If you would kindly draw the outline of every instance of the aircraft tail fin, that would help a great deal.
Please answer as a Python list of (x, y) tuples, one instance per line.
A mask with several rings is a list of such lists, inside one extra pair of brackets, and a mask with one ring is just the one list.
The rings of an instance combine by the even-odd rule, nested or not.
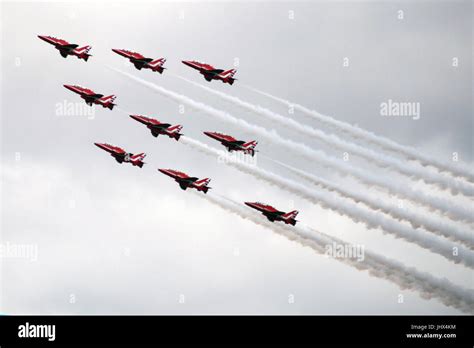
[(80, 54), (84, 53), (88, 54), (89, 52), (92, 47), (88, 45), (80, 48), (76, 48), (75, 51), (76, 53)]
[(144, 153), (139, 153), (141, 154), (132, 155), (130, 158), (130, 162), (132, 162), (132, 164), (140, 167), (141, 169), (145, 163), (143, 161), (146, 156), (146, 154)]
[(296, 218), (297, 214), (298, 216), (299, 211), (295, 210), (290, 212), (289, 212), (283, 215), (282, 216), (282, 217), (287, 218)]
[(182, 134), (178, 133), (182, 130), (183, 126), (181, 125), (176, 125), (168, 128), (168, 130), (172, 137), (176, 139), (178, 141), (180, 137)]
[(115, 105), (114, 102), (116, 98), (116, 96), (115, 95), (111, 95), (109, 96), (105, 96), (100, 98), (99, 100), (103, 106), (109, 108), (111, 111)]
[(74, 51), (77, 55), (79, 59), (84, 59), (86, 62), (90, 56), (89, 51), (90, 51), (92, 47), (88, 45), (80, 48), (76, 48)]
[(236, 70), (237, 69), (231, 69), (226, 71), (225, 71), (220, 74), (222, 76), (220, 77), (229, 78), (233, 78), (234, 74), (235, 76)]
[(282, 216), (283, 220), (284, 218), (285, 223), (288, 223), (294, 226), (296, 224), (297, 220), (295, 220), (295, 219), (299, 212), (296, 210), (289, 212), (283, 215)]
[(223, 80), (221, 81), (229, 83), (231, 85), (233, 84), (236, 79), (234, 77), (235, 73), (237, 72), (236, 69), (231, 69), (221, 73), (220, 75)]
[(256, 151), (255, 148), (258, 143), (258, 142), (254, 140), (249, 142), (248, 142), (242, 145), (242, 146), (245, 150), (245, 152), (251, 154), (253, 157)]
[(159, 67), (163, 66), (166, 61), (166, 59), (164, 58), (160, 58), (155, 60), (154, 60), (148, 63), (150, 66), (154, 67), (161, 66)]
[(202, 192), (207, 193), (210, 188), (208, 185), (210, 183), (210, 179), (209, 178), (205, 178), (200, 180), (199, 180), (194, 183), (194, 184), (199, 191), (204, 191)]
[(163, 66), (166, 61), (166, 59), (164, 58), (159, 58), (148, 63), (148, 64), (151, 68), (153, 71), (157, 71), (161, 74), (165, 68)]
[(110, 102), (114, 102), (116, 98), (116, 96), (114, 95), (110, 95), (108, 96), (104, 96), (99, 99), (101, 102), (105, 103)]

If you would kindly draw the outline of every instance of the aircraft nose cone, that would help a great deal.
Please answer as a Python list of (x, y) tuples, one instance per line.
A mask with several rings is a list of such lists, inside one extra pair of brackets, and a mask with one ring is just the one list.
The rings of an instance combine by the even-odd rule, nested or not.
[(244, 204), (248, 206), (253, 207), (253, 203), (251, 202), (244, 202)]
[(206, 131), (203, 132), (203, 133), (208, 136), (211, 136), (212, 132)]
[(118, 49), (112, 49), (113, 52), (118, 53), (121, 51)]

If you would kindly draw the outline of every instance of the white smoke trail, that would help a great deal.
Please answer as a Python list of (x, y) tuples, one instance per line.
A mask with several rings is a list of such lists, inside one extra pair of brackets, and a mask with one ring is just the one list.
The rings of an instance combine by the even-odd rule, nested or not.
[(412, 190), (408, 185), (399, 185), (395, 182), (367, 172), (357, 167), (353, 167), (346, 162), (335, 158), (329, 157), (322, 151), (312, 149), (302, 144), (281, 137), (277, 133), (236, 118), (226, 112), (214, 108), (205, 104), (195, 101), (188, 97), (179, 94), (120, 70), (111, 67), (111, 69), (139, 83), (152, 90), (178, 102), (186, 104), (196, 109), (247, 130), (248, 131), (257, 134), (260, 138), (264, 138), (273, 143), (277, 144), (297, 153), (301, 156), (314, 161), (318, 164), (335, 170), (344, 175), (350, 175), (364, 183), (381, 188), (401, 198), (405, 197), (415, 202), (419, 202), (430, 209), (436, 209), (447, 214), (448, 216), (466, 221), (472, 221), (474, 213), (470, 207), (460, 206), (453, 202), (448, 202), (441, 198), (428, 195), (421, 191)]
[(403, 155), (410, 160), (415, 160), (426, 166), (429, 165), (439, 170), (448, 172), (455, 176), (463, 177), (470, 182), (474, 182), (474, 171), (466, 165), (458, 163), (457, 165), (444, 162), (420, 152), (415, 148), (397, 143), (392, 140), (344, 122), (335, 119), (329, 116), (320, 114), (317, 111), (311, 110), (299, 104), (280, 98), (246, 85), (240, 85), (254, 92), (258, 93), (287, 106), (298, 110), (315, 119), (338, 130), (349, 134), (355, 138), (364, 140), (380, 146), (386, 150), (392, 151)]
[(238, 98), (189, 80), (185, 78), (174, 75), (184, 81), (200, 88), (234, 104), (266, 118), (296, 132), (313, 137), (331, 146), (358, 156), (378, 165), (383, 168), (388, 167), (413, 179), (420, 179), (427, 183), (432, 184), (444, 189), (449, 188), (462, 191), (473, 192), (474, 188), (473, 186), (462, 181), (458, 181), (454, 178), (450, 177), (415, 166), (409, 162), (402, 161), (398, 159), (372, 150), (344, 140), (335, 135), (329, 135), (320, 130), (314, 128), (300, 123), (290, 118), (278, 114), (260, 106), (249, 103)]
[(303, 185), (247, 163), (238, 161), (224, 152), (211, 147), (188, 137), (182, 137), (181, 142), (205, 154), (217, 156), (227, 164), (234, 167), (239, 170), (261, 180), (297, 195), (315, 204), (333, 211), (337, 213), (348, 217), (355, 222), (362, 222), (367, 228), (380, 228), (384, 231), (397, 237), (416, 244), (424, 248), (440, 255), (456, 263), (461, 263), (470, 268), (474, 268), (474, 253), (463, 247), (441, 239), (434, 235), (418, 229), (413, 229), (390, 218), (380, 212), (367, 210), (346, 200), (323, 191), (318, 191), (310, 189)]
[(350, 199), (356, 202), (361, 202), (373, 210), (379, 210), (400, 221), (406, 221), (410, 223), (414, 229), (421, 226), (427, 230), (434, 233), (462, 243), (470, 248), (474, 248), (474, 232), (469, 229), (433, 216), (428, 216), (388, 203), (382, 199), (378, 199), (359, 191), (354, 190), (346, 185), (339, 183), (335, 184), (330, 181), (288, 165), (266, 156), (264, 157), (277, 164), (320, 187), (332, 192), (336, 192), (342, 196)]
[(116, 106), (115, 109), (120, 112), (125, 113), (123, 114), (130, 115), (134, 113), (129, 111), (128, 111), (122, 108), (123, 107)]
[[(441, 301), (444, 305), (455, 308), (466, 313), (474, 313), (474, 299), (473, 292), (454, 284), (446, 279), (437, 278), (428, 273), (420, 271), (412, 267), (408, 267), (401, 263), (369, 251), (365, 250), (363, 261), (348, 257), (335, 259), (363, 271), (368, 271), (369, 275), (390, 281), (403, 289), (408, 289), (420, 293), (422, 298), (428, 299), (435, 298)], [(310, 248), (320, 254), (325, 254), (328, 246), (336, 245), (348, 245), (348, 243), (305, 226), (288, 227), (269, 222), (263, 217), (252, 212), (235, 202), (212, 193), (207, 195), (199, 195), (215, 205), (242, 218), (267, 228), (274, 232), (302, 245)]]

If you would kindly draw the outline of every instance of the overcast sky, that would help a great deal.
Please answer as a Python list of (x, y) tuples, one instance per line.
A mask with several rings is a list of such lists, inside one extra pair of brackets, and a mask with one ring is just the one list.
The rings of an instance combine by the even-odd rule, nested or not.
[[(472, 271), (411, 244), (360, 224), (240, 172), (167, 137), (154, 138), (145, 127), (130, 119), (125, 112), (147, 115), (172, 124), (182, 124), (184, 134), (218, 148), (219, 144), (203, 135), (202, 131), (219, 131), (250, 141), (255, 135), (186, 106), (180, 114), (180, 105), (109, 69), (114, 67), (234, 115), (341, 159), (343, 152), (270, 122), (176, 78), (182, 76), (331, 133), (331, 129), (300, 113), (289, 114), (287, 108), (244, 87), (250, 86), (393, 139), (448, 163), (455, 151), (461, 160), (472, 165), (472, 5), (471, 1), (375, 2), (195, 2), (191, 3), (79, 2), (1, 3), (1, 62), (2, 244), (35, 245), (38, 249), (38, 260), (2, 258), (1, 311), (5, 313), (42, 313), (207, 314), (211, 313), (380, 314), (459, 314), (456, 310), (344, 265), (218, 208), (199, 196), (180, 189), (176, 183), (155, 169), (174, 168), (198, 177), (211, 177), (212, 191), (239, 201), (265, 201), (284, 211), (299, 209), (299, 220), (317, 229), (469, 288), (474, 288)], [(258, 139), (260, 153), (337, 182), (351, 183), (354, 189), (395, 203), (397, 199), (362, 186), (349, 177), (340, 176), (267, 141)], [(102, 94), (116, 94), (119, 108), (111, 110), (95, 107), (92, 116), (80, 111), (67, 116), (60, 111), (63, 105), (81, 108), (85, 104), (62, 84), (80, 84)], [(195, 58), (227, 70), (237, 64), (236, 84), (209, 83), (180, 61)], [(137, 50), (149, 58), (167, 57), (164, 75), (136, 69), (126, 59), (110, 51), (113, 47)], [(92, 45), (88, 63), (74, 57), (62, 58), (52, 46), (38, 39), (36, 35), (52, 35), (80, 45)], [(93, 142), (108, 142), (132, 152), (147, 152), (143, 169), (117, 163)], [(410, 185), (441, 196), (448, 195), (354, 157), (350, 163), (405, 186)], [(380, 104), (389, 101), (420, 103), (420, 118), (380, 116)], [(294, 176), (267, 160), (257, 157), (258, 166), (296, 180)], [(461, 205), (473, 202), (456, 198)]]

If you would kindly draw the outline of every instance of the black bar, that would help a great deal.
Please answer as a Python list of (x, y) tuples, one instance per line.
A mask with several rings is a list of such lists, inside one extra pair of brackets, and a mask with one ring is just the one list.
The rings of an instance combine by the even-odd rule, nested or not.
[[(473, 346), (473, 332), (474, 324), (472, 316), (0, 316), (0, 344), (2, 348), (7, 348), (11, 346), (73, 344), (125, 344), (129, 345), (164, 344), (281, 344), (289, 345), (304, 344), (342, 344), (346, 345), (363, 344), (388, 344), (395, 345), (406, 344), (414, 346)], [(19, 327), (26, 324), (33, 325), (55, 325), (55, 341), (48, 341), (48, 337), (38, 338), (19, 338)], [(456, 337), (433, 338), (433, 334), (452, 335)], [(425, 337), (409, 338), (406, 334), (420, 334)]]

